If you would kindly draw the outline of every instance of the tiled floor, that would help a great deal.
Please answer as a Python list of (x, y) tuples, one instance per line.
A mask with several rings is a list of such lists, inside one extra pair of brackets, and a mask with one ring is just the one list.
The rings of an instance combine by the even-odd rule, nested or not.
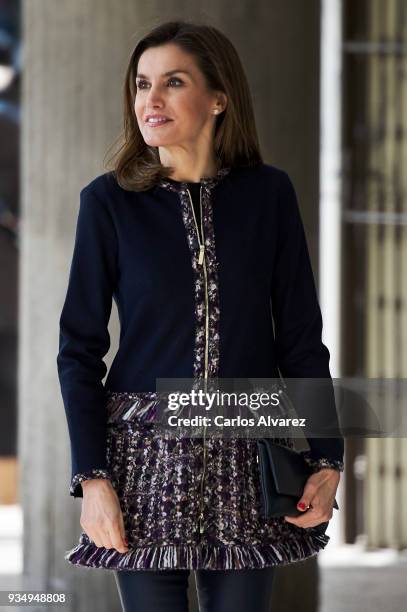
[(320, 588), (321, 600), (321, 612), (405, 612), (407, 608), (407, 563), (401, 565), (378, 567), (326, 567), (321, 573), (321, 584)]
[(321, 580), (320, 584), (321, 612), (407, 612), (407, 551), (398, 552), (391, 549), (382, 549), (366, 552), (363, 537), (357, 544), (328, 548), (319, 553), (319, 563)]

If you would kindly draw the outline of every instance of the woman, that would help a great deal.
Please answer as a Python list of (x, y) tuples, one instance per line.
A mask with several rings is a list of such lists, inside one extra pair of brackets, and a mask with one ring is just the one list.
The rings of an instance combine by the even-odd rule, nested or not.
[[(239, 57), (230, 41), (214, 27), (171, 21), (156, 28), (138, 43), (131, 57), (124, 86), (124, 142), (114, 158), (113, 170), (94, 178), (82, 191), (69, 283), (60, 321), (60, 345), (57, 364), (71, 441), (72, 461), (71, 496), (83, 497), (80, 541), (65, 557), (73, 565), (113, 570), (125, 610), (187, 610), (187, 581), (190, 570), (195, 570), (201, 611), (269, 610), (274, 566), (303, 560), (316, 554), (330, 540), (323, 531), (329, 521), (343, 463), (343, 438), (309, 439), (310, 450), (304, 455), (314, 470), (298, 503), (304, 516), (264, 519), (260, 512), (260, 492), (255, 439), (167, 437), (151, 426), (163, 400), (156, 388), (157, 379), (261, 378), (284, 377), (330, 377), (328, 348), (321, 342), (322, 320), (295, 191), (286, 172), (261, 160), (249, 89)], [(111, 345), (107, 327), (114, 297), (121, 323), (120, 344), (105, 383), (101, 382), (107, 371), (103, 358)]]

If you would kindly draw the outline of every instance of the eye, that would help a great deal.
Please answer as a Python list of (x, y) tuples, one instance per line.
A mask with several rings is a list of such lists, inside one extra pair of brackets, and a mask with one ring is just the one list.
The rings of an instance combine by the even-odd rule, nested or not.
[[(148, 83), (147, 82), (147, 81), (140, 79), (140, 80), (136, 82), (136, 84), (137, 88), (141, 89), (145, 89), (144, 84)], [(183, 84), (182, 80), (176, 77), (171, 77), (168, 81), (168, 83), (176, 81), (174, 82), (176, 82), (182, 85)]]
[(171, 81), (177, 81), (177, 82), (182, 84), (182, 80), (176, 77), (173, 77), (169, 79), (169, 83)]

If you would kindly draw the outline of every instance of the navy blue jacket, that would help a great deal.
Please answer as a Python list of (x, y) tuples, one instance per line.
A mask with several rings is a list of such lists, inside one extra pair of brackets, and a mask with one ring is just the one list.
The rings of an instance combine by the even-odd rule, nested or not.
[[(82, 189), (69, 281), (60, 319), (60, 338), (57, 366), (71, 442), (72, 476), (106, 468), (106, 390), (137, 392), (156, 390), (156, 378), (192, 378), (196, 372), (196, 298), (191, 257), (198, 257), (199, 247), (190, 225), (192, 217), (185, 209), (185, 184), (172, 182), (172, 189), (165, 182), (143, 192), (126, 191), (119, 186), (111, 172), (97, 177)], [(218, 273), (211, 277), (217, 285), (218, 351), (210, 353), (209, 367), (220, 377), (233, 378), (294, 377), (330, 378), (328, 348), (321, 342), (322, 320), (303, 226), (294, 187), (286, 172), (272, 165), (261, 164), (252, 168), (232, 168), (211, 178), (201, 180), (211, 212), (204, 214), (205, 232), (215, 237), (207, 255)], [(309, 438), (312, 458), (328, 465), (342, 463), (344, 446), (343, 438)], [(107, 327), (114, 298), (120, 319), (120, 345), (103, 385), (107, 368), (103, 359), (111, 344)], [(325, 407), (334, 419), (334, 401)]]

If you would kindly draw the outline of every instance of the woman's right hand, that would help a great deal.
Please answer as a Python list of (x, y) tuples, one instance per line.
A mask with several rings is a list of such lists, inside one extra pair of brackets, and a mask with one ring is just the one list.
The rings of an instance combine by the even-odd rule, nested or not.
[(80, 525), (91, 540), (95, 543), (97, 547), (114, 548), (119, 552), (124, 553), (129, 551), (126, 541), (123, 516), (117, 494), (110, 480), (104, 479), (90, 479), (82, 482), (83, 497), (80, 521)]

